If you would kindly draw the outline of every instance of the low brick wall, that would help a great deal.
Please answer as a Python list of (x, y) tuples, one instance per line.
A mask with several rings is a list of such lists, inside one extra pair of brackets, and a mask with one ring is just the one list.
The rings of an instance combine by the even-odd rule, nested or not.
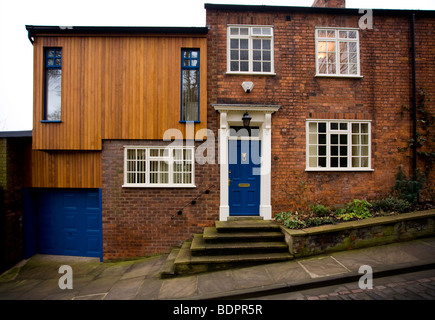
[(403, 241), (413, 240), (419, 238), (435, 235), (435, 210), (426, 210), (428, 211), (415, 212), (385, 217), (372, 218), (364, 220), (345, 222), (335, 225), (327, 225), (297, 230), (281, 227), (284, 234), (291, 253), (296, 257), (301, 257), (330, 252), (348, 250)]

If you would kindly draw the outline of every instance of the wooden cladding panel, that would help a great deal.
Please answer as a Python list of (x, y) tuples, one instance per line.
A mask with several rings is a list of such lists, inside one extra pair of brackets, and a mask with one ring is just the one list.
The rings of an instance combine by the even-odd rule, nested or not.
[(102, 183), (101, 174), (101, 151), (42, 151), (32, 150), (32, 187), (55, 188), (101, 188)]
[[(206, 102), (207, 78), (206, 37), (161, 36), (152, 37), (126, 36), (122, 37), (108, 36), (93, 36), (58, 37), (42, 36), (36, 38), (34, 45), (35, 60), (34, 65), (34, 149), (93, 150), (102, 150), (102, 139), (162, 139), (166, 129), (178, 129), (185, 135), (186, 124), (180, 123), (181, 83), (181, 48), (199, 48), (201, 57), (200, 86), (200, 123), (195, 125), (195, 130), (207, 127)], [(62, 108), (61, 123), (41, 123), (44, 112), (44, 80), (43, 47), (63, 47), (62, 72)]]

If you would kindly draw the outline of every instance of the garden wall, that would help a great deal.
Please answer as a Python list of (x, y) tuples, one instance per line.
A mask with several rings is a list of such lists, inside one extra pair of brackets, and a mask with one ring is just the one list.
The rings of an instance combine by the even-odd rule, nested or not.
[(426, 211), (407, 213), (393, 216), (372, 218), (355, 221), (345, 222), (335, 225), (326, 225), (297, 230), (281, 227), (284, 234), (291, 253), (296, 257), (301, 257), (324, 253), (354, 249), (386, 244), (402, 241), (414, 240), (415, 239), (435, 235), (435, 210), (426, 210)]

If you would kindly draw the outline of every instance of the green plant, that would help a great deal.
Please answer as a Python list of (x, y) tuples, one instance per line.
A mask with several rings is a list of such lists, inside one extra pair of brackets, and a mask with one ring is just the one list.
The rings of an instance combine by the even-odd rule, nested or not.
[(388, 198), (377, 200), (373, 202), (372, 203), (371, 211), (374, 212), (397, 212), (399, 213), (408, 212), (411, 206), (411, 203), (404, 199), (396, 198), (398, 197), (389, 196)]
[(281, 223), (285, 226), (291, 229), (294, 229), (306, 227), (307, 225), (300, 217), (296, 215), (291, 212), (282, 212), (275, 215), (275, 219), (276, 221)]
[(333, 224), (334, 222), (334, 220), (330, 217), (309, 217), (311, 218), (307, 218), (305, 222), (307, 226), (317, 226), (327, 224)]
[(331, 213), (331, 209), (329, 207), (319, 204), (311, 204), (310, 207), (312, 211), (315, 215), (319, 217), (323, 217), (328, 215)]
[(344, 208), (338, 209), (335, 213), (336, 217), (339, 219), (346, 221), (354, 218), (361, 219), (365, 219), (371, 217), (372, 215), (370, 211), (370, 207), (372, 206), (368, 201), (364, 200), (354, 199), (353, 202), (347, 204)]
[(401, 166), (399, 166), (398, 174), (397, 172), (396, 177), (396, 181), (395, 185), (392, 190), (395, 195), (400, 198), (412, 203), (418, 202), (420, 193), (422, 189), (425, 182), (425, 174), (417, 170), (413, 175), (412, 179), (408, 179), (403, 171)]

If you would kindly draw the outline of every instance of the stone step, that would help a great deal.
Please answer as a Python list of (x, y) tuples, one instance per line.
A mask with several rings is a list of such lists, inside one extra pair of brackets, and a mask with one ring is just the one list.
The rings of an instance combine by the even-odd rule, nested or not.
[(225, 255), (209, 256), (193, 256), (190, 249), (191, 245), (191, 241), (185, 241), (183, 244), (174, 262), (176, 275), (189, 274), (212, 271), (221, 270), (238, 267), (262, 264), (289, 260), (294, 258), (289, 252), (270, 253)]
[(159, 271), (161, 278), (166, 278), (171, 277), (175, 275), (175, 266), (174, 262), (180, 251), (180, 248), (174, 248), (176, 249), (172, 249)]
[(261, 216), (231, 216), (226, 219), (229, 221), (238, 221), (255, 220), (261, 220), (265, 219)]
[(281, 241), (285, 238), (283, 234), (278, 227), (278, 229), (271, 229), (277, 231), (263, 230), (264, 231), (249, 230), (252, 232), (246, 232), (246, 229), (240, 230), (234, 229), (230, 232), (226, 231), (227, 232), (222, 232), (215, 227), (205, 227), (203, 235), (204, 240), (208, 242), (229, 241), (250, 241), (254, 242), (265, 241)]
[(279, 252), (288, 252), (288, 245), (283, 241), (261, 241), (263, 242), (255, 241), (257, 242), (247, 241), (243, 242), (237, 241), (213, 242), (209, 242), (205, 241), (202, 234), (195, 235), (193, 240), (191, 246), (192, 255), (196, 256), (201, 255), (213, 255), (238, 254), (259, 253), (263, 253), (270, 252), (268, 253)]
[(220, 232), (241, 232), (262, 231), (273, 231), (280, 230), (279, 225), (275, 221), (267, 220), (260, 220), (256, 219), (254, 220), (238, 220), (220, 221), (216, 221), (215, 224), (216, 229)]

